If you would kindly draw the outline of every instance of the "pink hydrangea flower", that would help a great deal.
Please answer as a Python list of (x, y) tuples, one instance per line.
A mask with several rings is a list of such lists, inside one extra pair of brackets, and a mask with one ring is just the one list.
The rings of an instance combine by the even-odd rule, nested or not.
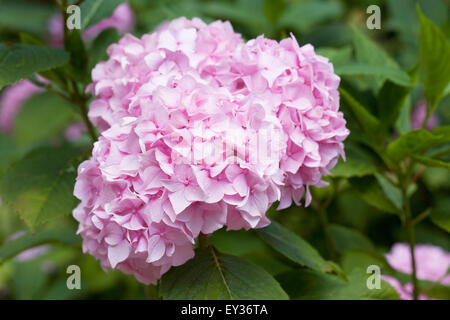
[[(121, 33), (131, 32), (135, 24), (135, 16), (133, 11), (128, 3), (122, 3), (114, 10), (111, 16), (98, 22), (84, 31), (82, 36), (84, 40), (89, 40), (93, 39), (103, 31), (109, 28), (115, 28)], [(60, 14), (54, 14), (48, 22), (48, 29), (50, 33), (50, 37), (49, 41), (51, 45), (59, 47), (63, 46), (63, 32), (62, 19)]]
[[(424, 101), (420, 101), (418, 105), (416, 107), (411, 115), (411, 129), (414, 130), (420, 129), (422, 126), (422, 124), (425, 119), (427, 110), (426, 109), (426, 102)], [(425, 127), (427, 130), (431, 130), (436, 127), (438, 126), (438, 122), (439, 122), (438, 118), (435, 114), (431, 114), (431, 115), (428, 119)]]
[[(425, 280), (434, 282), (438, 282), (445, 285), (450, 285), (450, 276), (447, 272), (450, 267), (450, 253), (436, 246), (420, 244), (415, 246), (416, 272), (418, 280)], [(409, 245), (404, 243), (398, 243), (393, 246), (391, 250), (386, 256), (387, 260), (391, 267), (400, 272), (408, 274), (412, 274), (412, 263)], [(401, 299), (406, 300), (412, 299), (413, 288), (411, 282), (403, 285), (396, 279), (390, 276), (383, 276), (383, 279), (387, 281), (396, 289), (399, 294)], [(430, 299), (424, 295), (420, 295), (419, 299)]]
[(13, 128), (14, 124), (14, 120), (18, 112), (25, 101), (34, 94), (43, 90), (43, 89), (37, 86), (28, 80), (22, 80), (17, 83), (4, 89), (0, 99), (0, 129), (5, 132), (10, 132)]
[(92, 158), (80, 164), (74, 195), (82, 201), (74, 211), (74, 216), (80, 223), (78, 232), (83, 236), (83, 250), (97, 257), (104, 268), (116, 268), (133, 275), (141, 282), (154, 283), (172, 266), (183, 264), (194, 255), (194, 242), (200, 233), (210, 234), (226, 225), (228, 229), (259, 228), (269, 225), (266, 212), (274, 202), (280, 201), (279, 209), (290, 206), (293, 199), (298, 205), (304, 194), (307, 206), (311, 200), (309, 186), (324, 186), (323, 178), (335, 164), (339, 156), (344, 156), (343, 141), (349, 133), (339, 106), (339, 78), (326, 58), (316, 55), (311, 45), (300, 47), (294, 37), (277, 42), (261, 36), (246, 43), (234, 32), (230, 23), (217, 21), (208, 25), (199, 19), (179, 18), (161, 25), (154, 33), (144, 35), (141, 39), (128, 35), (108, 48), (109, 60), (98, 64), (92, 71), (93, 82), (89, 88), (96, 98), (90, 105), (89, 118), (100, 130), (100, 138), (94, 145)]

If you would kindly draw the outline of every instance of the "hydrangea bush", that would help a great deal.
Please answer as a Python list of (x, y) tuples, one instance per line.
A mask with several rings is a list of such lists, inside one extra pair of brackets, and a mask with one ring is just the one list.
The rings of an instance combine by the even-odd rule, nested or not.
[[(0, 229), (0, 296), (16, 298), (51, 297), (53, 278), (64, 278), (66, 265), (77, 264), (86, 273), (87, 291), (66, 298), (95, 297), (99, 292), (105, 296), (161, 299), (449, 299), (450, 255), (448, 207), (450, 131), (448, 113), (450, 69), (450, 46), (438, 18), (425, 16), (419, 7), (411, 7), (419, 29), (414, 35), (400, 33), (397, 46), (388, 54), (363, 23), (348, 19), (343, 36), (333, 33), (323, 39), (328, 22), (303, 12), (326, 10), (309, 2), (272, 6), (265, 0), (263, 14), (246, 20), (238, 13), (250, 10), (241, 3), (189, 1), (198, 14), (192, 15), (187, 8), (158, 1), (107, 2), (98, 7), (95, 0), (80, 1), (81, 30), (69, 30), (66, 22), (68, 1), (59, 1), (45, 16), (45, 30), (39, 33), (10, 26), (0, 49)], [(25, 293), (15, 288), (9, 277), (30, 277), (27, 267), (42, 270), (42, 284)], [(337, 12), (329, 18), (346, 22), (341, 2), (323, 3)], [(396, 31), (397, 7), (389, 3), (389, 27)], [(374, 264), (379, 271), (374, 281), (375, 290), (369, 285), (370, 269)], [(406, 51), (405, 36), (415, 39), (414, 47)], [(30, 233), (17, 232), (27, 226)], [(29, 10), (43, 10), (38, 4)]]

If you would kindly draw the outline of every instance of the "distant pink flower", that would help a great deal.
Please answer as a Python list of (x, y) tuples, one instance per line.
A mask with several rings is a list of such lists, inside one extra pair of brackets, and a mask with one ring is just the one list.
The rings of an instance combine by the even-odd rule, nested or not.
[[(450, 274), (446, 274), (450, 266), (450, 253), (438, 247), (430, 245), (415, 245), (416, 273), (418, 279), (436, 282), (446, 285), (450, 285)], [(398, 243), (393, 246), (390, 253), (386, 255), (387, 260), (391, 267), (400, 272), (408, 274), (412, 274), (412, 263), (409, 245), (404, 243)], [(407, 300), (412, 298), (412, 284), (410, 283), (403, 285), (395, 278), (388, 276), (383, 276), (385, 280), (389, 282), (397, 291), (402, 299)], [(427, 299), (429, 298), (421, 294), (420, 299)]]
[[(50, 248), (50, 245), (41, 245), (23, 251), (18, 254), (15, 258), (17, 261), (27, 261), (32, 260), (48, 252)], [(12, 241), (17, 239), (23, 236), (27, 232), (23, 231), (19, 231), (9, 237), (6, 241)]]
[[(421, 101), (416, 107), (413, 111), (411, 117), (411, 129), (414, 130), (420, 129), (422, 126), (422, 124), (425, 119), (427, 110), (425, 101)], [(425, 127), (427, 130), (431, 130), (434, 128), (438, 126), (438, 117), (434, 114), (432, 114), (428, 119)]]
[(316, 55), (311, 44), (300, 47), (294, 37), (277, 42), (261, 36), (246, 43), (234, 32), (230, 23), (217, 21), (208, 25), (199, 19), (179, 18), (161, 25), (154, 33), (145, 35), (140, 39), (127, 35), (108, 48), (109, 60), (98, 64), (92, 71), (93, 82), (89, 88), (96, 98), (90, 105), (89, 116), (102, 135), (94, 145), (92, 158), (80, 164), (74, 195), (82, 201), (72, 214), (80, 223), (78, 232), (83, 236), (83, 250), (97, 257), (104, 268), (116, 268), (131, 274), (144, 283), (154, 283), (172, 266), (183, 264), (194, 255), (194, 242), (200, 233), (209, 234), (225, 226), (229, 229), (260, 228), (270, 224), (266, 212), (274, 202), (280, 201), (279, 209), (289, 207), (293, 201), (299, 205), (304, 194), (306, 206), (311, 202), (309, 187), (327, 185), (322, 179), (344, 154), (343, 141), (349, 133), (339, 107), (338, 78), (327, 58)]
[(10, 132), (13, 128), (14, 124), (14, 120), (17, 114), (24, 102), (34, 94), (43, 90), (43, 89), (37, 86), (28, 80), (22, 80), (17, 83), (6, 88), (3, 92), (0, 98), (0, 129), (5, 132)]
[(65, 131), (65, 136), (68, 141), (75, 141), (79, 139), (84, 131), (86, 131), (86, 127), (84, 123), (80, 122), (76, 122), (78, 123), (74, 123), (68, 126)]
[[(94, 38), (103, 31), (109, 28), (115, 28), (121, 33), (129, 32), (133, 29), (135, 22), (135, 15), (128, 3), (122, 3), (115, 9), (110, 17), (102, 20), (85, 30), (82, 36), (84, 40), (90, 40)], [(55, 14), (50, 19), (48, 23), (48, 28), (50, 33), (50, 37), (49, 41), (51, 45), (59, 47), (63, 46), (63, 28), (61, 14)]]

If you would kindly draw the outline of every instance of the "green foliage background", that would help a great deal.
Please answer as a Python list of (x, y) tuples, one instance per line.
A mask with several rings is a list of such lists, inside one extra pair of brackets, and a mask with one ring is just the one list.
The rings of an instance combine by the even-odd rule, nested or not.
[[(157, 286), (145, 286), (117, 271), (104, 272), (92, 256), (82, 254), (81, 243), (71, 211), (77, 203), (72, 194), (78, 163), (87, 158), (92, 144), (87, 133), (75, 142), (66, 141), (63, 132), (68, 124), (83, 119), (83, 108), (90, 98), (81, 93), (90, 80), (90, 71), (97, 62), (106, 58), (105, 48), (120, 37), (115, 30), (107, 29), (91, 42), (83, 44), (77, 31), (66, 38), (65, 50), (42, 46), (48, 38), (47, 21), (58, 9), (53, 1), (0, 0), (0, 89), (24, 78), (35, 80), (36, 72), (52, 81), (52, 91), (38, 94), (27, 100), (18, 115), (13, 133), (0, 135), (0, 299), (176, 299), (180, 298), (209, 299), (398, 299), (394, 290), (384, 282), (380, 291), (366, 288), (367, 266), (374, 264), (381, 266), (382, 273), (395, 276), (403, 282), (411, 282), (410, 277), (392, 270), (383, 256), (395, 242), (408, 242), (413, 235), (415, 242), (437, 245), (450, 252), (450, 47), (449, 4), (444, 0), (182, 0), (129, 0), (137, 16), (137, 25), (133, 33), (138, 36), (150, 32), (162, 21), (179, 17), (199, 17), (208, 22), (216, 19), (229, 20), (246, 40), (262, 34), (279, 41), (293, 33), (301, 45), (311, 42), (319, 53), (331, 59), (341, 79), (341, 105), (351, 133), (345, 144), (347, 162), (340, 161), (329, 177), (330, 187), (313, 190), (313, 203), (309, 208), (294, 207), (278, 212), (272, 209), (267, 213), (275, 223), (262, 230), (228, 232), (220, 230), (207, 240), (200, 241), (196, 258), (168, 272)], [(82, 6), (83, 28), (108, 16), (121, 1), (85, 0)], [(430, 131), (424, 129), (410, 130), (411, 114), (417, 104), (424, 99), (427, 104), (427, 113), (438, 117), (440, 126)], [(450, 300), (450, 288), (419, 280), (421, 291), (431, 297)], [(66, 268), (73, 264), (80, 265), (82, 272), (82, 290), (68, 290)], [(373, 3), (381, 7), (381, 30), (368, 30), (366, 8)], [(44, 254), (27, 262), (13, 258), (23, 250), (48, 243), (51, 248)], [(21, 237), (10, 241), (11, 235), (22, 230), (28, 230)]]

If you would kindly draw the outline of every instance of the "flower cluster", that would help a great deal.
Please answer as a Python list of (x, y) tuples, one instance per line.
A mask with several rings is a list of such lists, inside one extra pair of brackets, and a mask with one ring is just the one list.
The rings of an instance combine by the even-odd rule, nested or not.
[(96, 99), (90, 105), (89, 118), (100, 130), (100, 138), (94, 145), (92, 158), (80, 164), (74, 195), (82, 201), (72, 214), (80, 222), (78, 231), (83, 237), (83, 250), (97, 257), (104, 269), (116, 268), (133, 275), (143, 283), (155, 283), (170, 267), (183, 264), (194, 255), (194, 242), (200, 233), (209, 234), (225, 226), (230, 230), (260, 228), (270, 223), (265, 214), (273, 202), (280, 201), (279, 209), (289, 207), (293, 201), (298, 204), (305, 194), (306, 206), (311, 200), (309, 186), (324, 186), (323, 178), (335, 164), (339, 156), (344, 156), (343, 141), (349, 133), (339, 107), (339, 78), (326, 58), (316, 55), (311, 44), (300, 47), (293, 37), (277, 42), (261, 36), (245, 43), (228, 22), (217, 21), (208, 25), (199, 19), (181, 18), (162, 24), (154, 33), (144, 35), (141, 39), (128, 35), (108, 48), (109, 60), (98, 64), (92, 71), (93, 82), (89, 87)]
[[(431, 245), (422, 245), (424, 244), (415, 246), (414, 254), (416, 262), (416, 271), (417, 279), (422, 280), (426, 280), (443, 284), (444, 285), (450, 285), (450, 276), (447, 272), (450, 267), (450, 253), (438, 247)], [(403, 243), (399, 243), (394, 245), (386, 257), (388, 262), (393, 269), (406, 274), (412, 274), (412, 265), (410, 248), (408, 244)], [(399, 294), (402, 300), (412, 300), (413, 287), (412, 283), (403, 284), (393, 277), (384, 275), (383, 279), (392, 285)], [(424, 300), (429, 298), (422, 294), (418, 298)]]

